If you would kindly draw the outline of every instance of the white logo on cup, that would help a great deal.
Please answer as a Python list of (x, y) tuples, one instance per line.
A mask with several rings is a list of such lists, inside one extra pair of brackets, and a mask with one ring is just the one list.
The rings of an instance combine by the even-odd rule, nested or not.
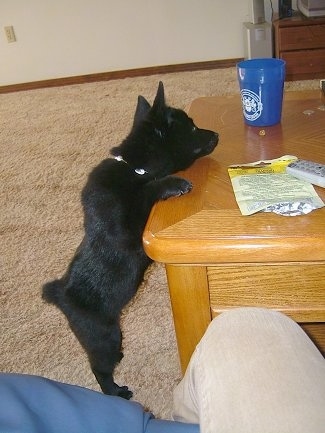
[(243, 89), (242, 91), (241, 89), (241, 97), (244, 117), (249, 121), (253, 121), (259, 118), (261, 115), (263, 109), (263, 105), (259, 96), (255, 93), (247, 89)]

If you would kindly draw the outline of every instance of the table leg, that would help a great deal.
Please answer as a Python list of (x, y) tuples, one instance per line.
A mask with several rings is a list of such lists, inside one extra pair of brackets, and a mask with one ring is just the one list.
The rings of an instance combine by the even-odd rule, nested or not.
[(211, 315), (206, 267), (202, 266), (188, 266), (166, 265), (166, 269), (172, 307), (174, 323), (182, 372), (184, 374), (193, 351), (203, 335), (211, 320)]

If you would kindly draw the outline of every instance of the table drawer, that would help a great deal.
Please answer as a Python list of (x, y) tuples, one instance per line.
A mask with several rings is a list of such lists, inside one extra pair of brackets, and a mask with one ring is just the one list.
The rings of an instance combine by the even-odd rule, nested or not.
[(286, 61), (286, 74), (289, 75), (294, 74), (321, 73), (325, 73), (325, 48), (323, 49), (319, 49), (307, 51), (302, 51), (282, 52), (279, 57)]
[(325, 24), (319, 25), (303, 26), (280, 28), (278, 37), (279, 39), (280, 51), (300, 50), (306, 49), (325, 48)]
[(256, 306), (276, 309), (288, 315), (298, 322), (325, 322), (325, 263), (317, 264), (264, 265), (222, 266), (212, 266), (207, 268), (211, 310), (213, 316), (231, 308), (243, 306)]

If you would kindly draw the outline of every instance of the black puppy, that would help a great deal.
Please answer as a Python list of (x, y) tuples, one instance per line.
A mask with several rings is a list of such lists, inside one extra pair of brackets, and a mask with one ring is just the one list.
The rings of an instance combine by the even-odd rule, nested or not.
[(184, 194), (190, 191), (192, 187), (190, 182), (182, 178), (169, 175), (190, 166), (197, 158), (210, 154), (218, 143), (218, 133), (197, 128), (184, 111), (166, 106), (163, 85), (160, 81), (152, 108), (143, 96), (139, 96), (132, 129), (121, 145), (112, 149), (111, 154), (116, 157), (103, 160), (90, 174), (82, 193), (82, 202), (84, 213), (84, 237), (63, 277), (45, 284), (43, 288), (43, 299), (61, 309), (67, 318), (72, 330), (87, 353), (92, 370), (104, 393), (123, 397), (128, 399), (133, 395), (127, 386), (118, 386), (113, 379), (114, 366), (122, 359), (121, 344), (121, 333), (119, 321), (121, 311), (134, 295), (151, 260), (145, 254), (142, 243), (142, 234), (151, 209), (155, 202)]

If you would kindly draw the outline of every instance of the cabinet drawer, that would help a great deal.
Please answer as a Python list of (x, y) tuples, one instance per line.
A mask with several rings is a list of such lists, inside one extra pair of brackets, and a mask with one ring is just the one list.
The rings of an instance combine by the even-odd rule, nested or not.
[(279, 48), (280, 52), (282, 51), (299, 50), (321, 48), (325, 48), (325, 24), (321, 25), (317, 25), (303, 26), (291, 27), (279, 28), (279, 32), (278, 36), (279, 40)]
[(323, 49), (319, 49), (306, 51), (302, 51), (282, 52), (280, 55), (281, 58), (286, 61), (286, 75), (297, 74), (306, 74), (315, 73), (313, 74), (321, 73), (325, 73), (325, 48)]
[(325, 322), (325, 263), (322, 264), (268, 265), (251, 265), (220, 267), (216, 266), (207, 268), (211, 310), (213, 316), (231, 308), (245, 306), (256, 306), (276, 309), (283, 312), (299, 322)]

